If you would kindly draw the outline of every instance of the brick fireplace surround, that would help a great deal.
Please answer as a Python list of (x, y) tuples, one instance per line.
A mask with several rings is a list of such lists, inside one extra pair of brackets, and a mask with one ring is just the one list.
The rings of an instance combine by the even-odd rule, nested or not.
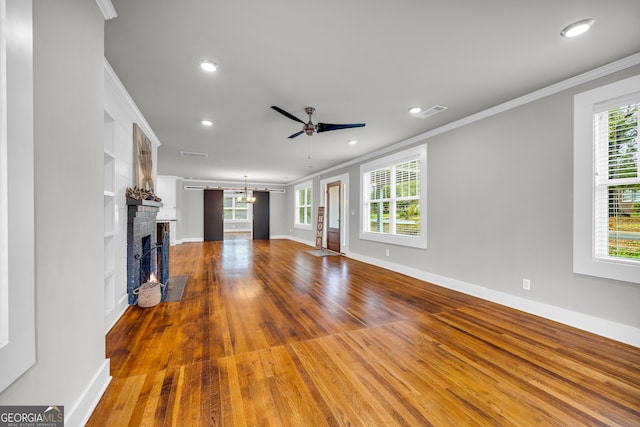
[[(158, 272), (158, 254), (166, 260), (167, 254), (168, 246), (164, 251), (157, 244), (157, 231), (156, 216), (163, 203), (146, 200), (127, 199), (128, 212), (127, 227), (127, 291), (129, 304), (137, 304), (137, 296), (132, 292), (143, 283), (148, 281), (150, 273), (154, 273), (159, 277), (163, 276), (162, 272)], [(163, 289), (163, 299), (166, 293), (167, 285)]]

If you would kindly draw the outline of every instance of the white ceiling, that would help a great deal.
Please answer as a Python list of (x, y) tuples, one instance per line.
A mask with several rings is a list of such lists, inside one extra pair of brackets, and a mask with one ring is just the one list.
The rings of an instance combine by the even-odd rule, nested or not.
[[(250, 182), (287, 183), (387, 146), (640, 51), (640, 0), (320, 0), (112, 0), (118, 16), (105, 24), (105, 56), (162, 143), (158, 155), (158, 173), (208, 180), (238, 181), (248, 174)], [(303, 126), (270, 109), (274, 104), (306, 121), (304, 106), (315, 106), (314, 122), (339, 123), (366, 122), (365, 127), (287, 138)], [(558, 35), (564, 26), (584, 18), (597, 19), (592, 30), (579, 38), (567, 39)], [(406, 110), (415, 104), (427, 108), (437, 104), (449, 107), (446, 111), (426, 119), (411, 117)], [(207, 57), (220, 64), (220, 70), (213, 74), (204, 73), (197, 63)], [(180, 157), (179, 150), (208, 153), (208, 159)], [(208, 129), (199, 123), (206, 117), (215, 123)], [(359, 140), (355, 146), (346, 142), (351, 138)]]

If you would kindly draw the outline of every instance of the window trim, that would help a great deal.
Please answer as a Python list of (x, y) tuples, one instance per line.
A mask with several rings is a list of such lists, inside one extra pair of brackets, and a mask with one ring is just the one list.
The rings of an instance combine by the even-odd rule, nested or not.
[[(360, 170), (361, 185), (360, 192), (361, 220), (359, 235), (360, 239), (403, 246), (425, 249), (427, 248), (427, 223), (421, 217), (427, 218), (427, 144), (423, 144), (418, 146), (383, 157), (361, 165)], [(370, 232), (364, 228), (369, 219), (368, 214), (369, 190), (367, 181), (365, 175), (375, 170), (392, 166), (417, 159), (420, 163), (420, 208), (421, 216), (420, 231), (418, 236), (411, 236)]]
[[(307, 230), (314, 230), (313, 223), (314, 216), (313, 205), (313, 181), (307, 181), (302, 183), (298, 184), (294, 187), (294, 228), (297, 228)], [(298, 191), (304, 189), (310, 189), (312, 198), (311, 203), (311, 215), (309, 219), (310, 223), (309, 224), (301, 223), (299, 216), (299, 196)]]
[(595, 191), (595, 161), (593, 133), (593, 116), (597, 106), (609, 100), (617, 98), (622, 98), (640, 91), (640, 75), (574, 95), (574, 166), (573, 247), (573, 271), (576, 273), (636, 283), (640, 283), (640, 263), (612, 259), (597, 259), (595, 252), (595, 223), (596, 219), (594, 189)]

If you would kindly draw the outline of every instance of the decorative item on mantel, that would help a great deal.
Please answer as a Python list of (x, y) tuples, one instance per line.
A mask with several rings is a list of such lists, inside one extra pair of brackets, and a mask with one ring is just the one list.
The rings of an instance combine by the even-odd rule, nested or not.
[(132, 188), (128, 187), (126, 191), (126, 198), (140, 201), (144, 200), (148, 200), (156, 202), (161, 202), (162, 200), (161, 198), (154, 194), (154, 192), (150, 190), (145, 190), (136, 186)]
[(151, 273), (149, 281), (144, 283), (137, 288), (133, 290), (133, 294), (138, 295), (138, 299), (137, 303), (139, 307), (144, 308), (152, 307), (160, 303), (162, 296), (161, 287), (162, 289), (165, 285), (159, 282), (156, 277), (154, 273)]

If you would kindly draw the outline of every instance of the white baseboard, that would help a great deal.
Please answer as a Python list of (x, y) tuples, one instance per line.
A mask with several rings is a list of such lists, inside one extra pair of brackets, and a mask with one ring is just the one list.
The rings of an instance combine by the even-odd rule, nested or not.
[(117, 304), (112, 313), (107, 320), (105, 334), (108, 333), (121, 317), (129, 306), (128, 301), (128, 294), (124, 294), (120, 299)]
[(274, 240), (281, 239), (285, 239), (289, 240), (291, 239), (290, 236), (286, 235), (271, 235), (270, 234), (269, 239)]
[(287, 235), (282, 237), (290, 240), (310, 246), (315, 247), (315, 241), (311, 241), (298, 238), (294, 236)]
[(205, 241), (204, 240), (204, 238), (200, 237), (193, 237), (191, 238), (184, 238), (180, 240), (180, 243), (201, 242)]
[(106, 359), (97, 371), (93, 378), (87, 386), (79, 398), (69, 411), (65, 411), (65, 427), (84, 426), (90, 417), (111, 380), (110, 371), (110, 360)]
[(417, 269), (355, 253), (349, 252), (346, 256), (360, 261), (404, 274), (446, 288), (460, 292), (522, 311), (589, 332), (640, 348), (640, 328), (635, 327), (558, 307), (505, 293), (458, 280), (430, 273)]

